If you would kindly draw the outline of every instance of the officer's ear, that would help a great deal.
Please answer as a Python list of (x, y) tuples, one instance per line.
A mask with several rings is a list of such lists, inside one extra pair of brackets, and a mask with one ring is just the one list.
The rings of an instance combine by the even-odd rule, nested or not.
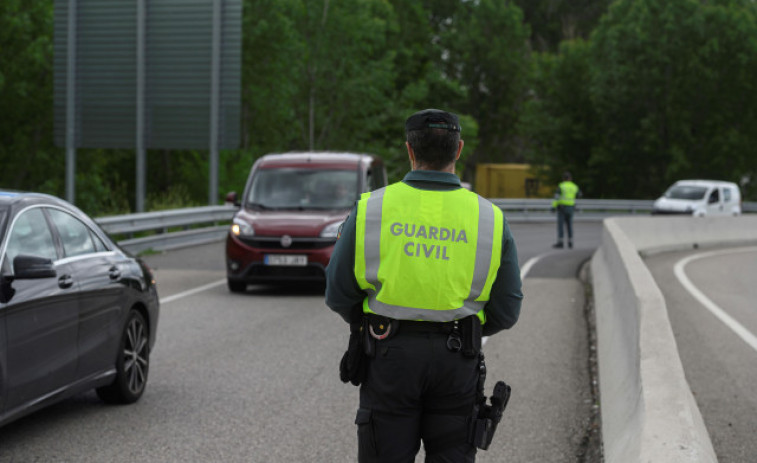
[(464, 140), (460, 139), (458, 144), (458, 148), (457, 153), (455, 159), (455, 161), (459, 160), (464, 144)]
[(408, 155), (411, 165), (411, 167), (414, 171), (415, 167), (415, 154), (413, 149), (409, 142), (406, 141), (406, 146), (408, 151)]

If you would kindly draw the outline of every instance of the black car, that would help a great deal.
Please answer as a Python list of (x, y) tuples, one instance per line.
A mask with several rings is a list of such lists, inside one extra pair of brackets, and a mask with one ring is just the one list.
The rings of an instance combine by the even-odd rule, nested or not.
[(145, 389), (149, 367), (149, 356), (154, 344), (159, 312), (158, 297), (152, 273), (144, 263), (121, 249), (84, 213), (67, 202), (49, 195), (0, 191), (0, 426), (60, 400), (93, 388), (101, 399), (109, 403), (132, 403), (140, 398)]

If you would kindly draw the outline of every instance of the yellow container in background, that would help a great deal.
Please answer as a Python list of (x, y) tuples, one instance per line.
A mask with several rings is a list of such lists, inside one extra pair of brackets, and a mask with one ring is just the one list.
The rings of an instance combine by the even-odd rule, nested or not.
[(544, 185), (537, 175), (536, 170), (529, 164), (517, 164), (513, 163), (497, 164), (489, 164), (483, 163), (476, 165), (475, 191), (482, 196), (488, 198), (552, 198), (555, 186), (551, 185)]

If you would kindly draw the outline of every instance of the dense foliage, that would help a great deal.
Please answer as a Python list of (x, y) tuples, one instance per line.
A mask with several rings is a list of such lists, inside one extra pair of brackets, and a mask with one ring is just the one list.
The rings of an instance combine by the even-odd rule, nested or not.
[(650, 198), (673, 181), (683, 178), (710, 178), (734, 181), (743, 184), (747, 198), (755, 199), (757, 175), (757, 95), (753, 77), (757, 71), (757, 20), (754, 3), (734, 1), (702, 2), (695, 0), (620, 0), (613, 3), (588, 40), (563, 43), (557, 55), (543, 54), (534, 60), (536, 98), (531, 101), (523, 122), (532, 142), (529, 155), (536, 162), (552, 166), (562, 165), (578, 174), (578, 179), (592, 197)]
[[(757, 200), (757, 103), (754, 78), (757, 73), (757, 8), (752, 0), (544, 0), (534, 1), (474, 0), (243, 0), (242, 136), (239, 149), (221, 151), (219, 193), (241, 189), (253, 160), (264, 153), (297, 150), (342, 150), (377, 153), (386, 159), (392, 181), (401, 177), (408, 167), (404, 143), (403, 121), (414, 111), (434, 106), (460, 113), (466, 147), (459, 173), (470, 182), (477, 162), (528, 162), (540, 166), (546, 182), (554, 182), (565, 168), (571, 170), (588, 198), (653, 198), (679, 178), (712, 178), (740, 182), (747, 200)], [(53, 1), (3, 0), (0, 9), (0, 188), (41, 190), (61, 196), (65, 193), (65, 153), (52, 140)], [(127, 150), (77, 150), (77, 203), (90, 214), (122, 213), (132, 208), (136, 167), (134, 153)], [(207, 199), (208, 152), (157, 150), (148, 152), (147, 209), (205, 203)]]

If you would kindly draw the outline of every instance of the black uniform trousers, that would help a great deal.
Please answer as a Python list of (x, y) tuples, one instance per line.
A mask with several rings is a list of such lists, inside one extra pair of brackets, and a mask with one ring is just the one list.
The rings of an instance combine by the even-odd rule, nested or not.
[(568, 239), (572, 241), (573, 235), (573, 224), (574, 206), (560, 205), (557, 209), (557, 228), (558, 242), (562, 242), (564, 236), (563, 227), (563, 223), (567, 229), (567, 233)]
[(403, 333), (401, 325), (398, 334), (388, 339), (376, 341), (375, 357), (369, 360), (367, 376), (360, 390), (360, 404), (356, 419), (358, 427), (358, 462), (363, 463), (413, 463), (423, 440), (427, 463), (466, 463), (475, 461), (476, 447), (468, 443), (468, 430), (475, 403), (478, 378), (478, 358), (469, 358), (447, 348), (447, 332), (417, 332)]

